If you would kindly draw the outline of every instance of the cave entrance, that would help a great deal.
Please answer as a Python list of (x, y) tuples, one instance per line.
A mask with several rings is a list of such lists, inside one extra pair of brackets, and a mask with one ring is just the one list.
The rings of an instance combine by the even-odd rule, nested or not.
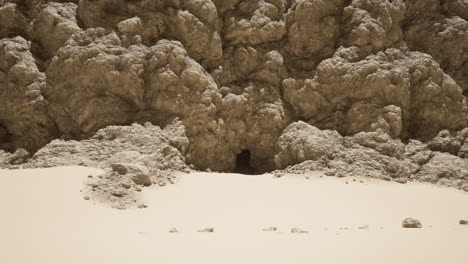
[(235, 173), (251, 175), (255, 175), (259, 174), (255, 168), (251, 166), (250, 162), (251, 154), (249, 150), (244, 150), (238, 154), (237, 157), (236, 162), (236, 166), (234, 170)]

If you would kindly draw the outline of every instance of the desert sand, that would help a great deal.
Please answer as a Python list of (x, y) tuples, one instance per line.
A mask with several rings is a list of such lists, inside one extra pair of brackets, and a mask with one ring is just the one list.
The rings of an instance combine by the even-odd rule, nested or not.
[[(91, 200), (84, 200), (81, 191), (87, 175), (100, 175), (102, 170), (82, 167), (61, 167), (44, 169), (0, 170), (1, 187), (0, 194), (0, 263), (16, 264), (39, 263), (264, 263), (437, 263), (466, 264), (468, 259), (468, 226), (459, 225), (458, 220), (468, 218), (468, 192), (418, 183), (401, 184), (372, 179), (324, 177), (319, 172), (306, 175), (287, 175), (278, 179), (269, 174), (255, 176), (236, 174), (201, 173), (180, 174), (178, 183), (164, 188), (152, 187), (143, 189), (144, 202), (149, 208), (118, 210)], [(414, 217), (422, 222), (422, 229), (403, 229), (400, 222), (407, 217)], [(208, 227), (214, 228), (214, 233), (202, 233), (196, 231)], [(298, 228), (309, 233), (295, 234), (290, 232), (291, 228)], [(270, 227), (278, 227), (276, 232), (261, 231)], [(170, 228), (175, 228), (180, 232), (170, 233)], [(367, 229), (357, 228), (367, 225)]]

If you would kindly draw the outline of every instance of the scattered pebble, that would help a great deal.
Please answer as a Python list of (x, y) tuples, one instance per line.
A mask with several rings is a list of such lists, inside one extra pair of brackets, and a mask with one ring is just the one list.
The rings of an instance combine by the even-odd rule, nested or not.
[(127, 194), (125, 192), (118, 190), (115, 190), (111, 191), (111, 194), (116, 197), (123, 197)]
[(459, 224), (462, 225), (468, 225), (468, 220), (463, 220), (463, 219), (459, 221)]
[(179, 231), (174, 227), (170, 229), (169, 232), (172, 233), (178, 233)]
[(349, 184), (348, 180), (347, 182), (346, 180), (345, 184)]
[(90, 200), (90, 197), (88, 196), (84, 196), (84, 200)]
[(363, 183), (365, 182), (361, 180), (358, 182)]
[(93, 176), (92, 175), (88, 175), (88, 178), (93, 178)]
[(145, 204), (140, 204), (136, 207), (142, 209), (144, 208), (146, 208), (149, 207)]
[(201, 230), (196, 231), (198, 232), (214, 232), (214, 228), (209, 227)]
[(364, 225), (359, 227), (358, 228), (358, 229), (365, 230), (366, 230), (370, 227), (368, 225)]
[(421, 228), (422, 226), (421, 222), (419, 220), (412, 218), (407, 218), (402, 221), (402, 227), (405, 228)]
[(308, 233), (308, 231), (302, 230), (298, 228), (293, 227), (292, 229), (291, 227), (291, 233)]
[(262, 231), (277, 231), (277, 227), (270, 227), (268, 228), (262, 229)]

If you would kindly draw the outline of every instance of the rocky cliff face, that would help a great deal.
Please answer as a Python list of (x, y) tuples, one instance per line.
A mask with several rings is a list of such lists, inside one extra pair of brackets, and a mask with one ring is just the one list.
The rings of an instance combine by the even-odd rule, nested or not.
[[(466, 171), (468, 147), (465, 130), (468, 124), (468, 2), (464, 0), (206, 0), (82, 0), (78, 1), (18, 0), (0, 0), (0, 147), (3, 159), (18, 162), (25, 153), (10, 154), (21, 148), (36, 154), (31, 160), (43, 160), (57, 148), (70, 154), (69, 140), (85, 140), (82, 144), (100, 144), (95, 132), (108, 126), (147, 122), (162, 128), (176, 124), (183, 127), (183, 135), (164, 129), (154, 134), (187, 139), (182, 148), (178, 142), (174, 150), (182, 161), (201, 169), (232, 171), (236, 165), (236, 156), (247, 149), (250, 154), (250, 165), (260, 172), (269, 171), (312, 160), (334, 169), (345, 168), (337, 163), (365, 153), (378, 164), (393, 164), (394, 168), (376, 168), (381, 171), (397, 170), (389, 174), (394, 178), (409, 177), (425, 171), (418, 166), (426, 164), (436, 168), (439, 160), (456, 159)], [(420, 146), (412, 155), (403, 153), (416, 145)], [(104, 161), (121, 149), (107, 152)], [(153, 153), (163, 153), (156, 146)], [(60, 139), (45, 147), (52, 139)], [(420, 157), (425, 150), (429, 157)], [(410, 142), (406, 147), (400, 140)]]

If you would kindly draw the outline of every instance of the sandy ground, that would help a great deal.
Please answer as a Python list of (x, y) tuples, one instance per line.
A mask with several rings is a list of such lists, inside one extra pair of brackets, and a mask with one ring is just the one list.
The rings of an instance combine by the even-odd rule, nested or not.
[[(418, 184), (401, 184), (363, 179), (364, 183), (350, 179), (323, 178), (313, 175), (308, 179), (296, 176), (274, 178), (270, 175), (252, 176), (233, 174), (197, 173), (182, 176), (178, 183), (164, 188), (151, 188), (143, 191), (148, 209), (115, 210), (83, 199), (80, 191), (84, 178), (90, 174), (99, 175), (101, 170), (77, 167), (28, 170), (0, 170), (0, 263), (10, 264), (101, 263), (204, 263), (322, 263), (412, 263), (437, 263), (468, 264), (468, 226), (460, 226), (457, 221), (468, 217), (468, 194), (457, 190)], [(412, 216), (422, 221), (423, 229), (401, 229), (401, 219)], [(307, 230), (307, 234), (290, 234), (292, 226)], [(195, 231), (207, 227), (215, 227), (215, 233), (200, 233)], [(271, 226), (279, 227), (277, 232), (265, 232), (261, 230)], [(168, 233), (173, 226), (181, 233)], [(370, 226), (367, 230), (357, 229), (364, 225)]]

